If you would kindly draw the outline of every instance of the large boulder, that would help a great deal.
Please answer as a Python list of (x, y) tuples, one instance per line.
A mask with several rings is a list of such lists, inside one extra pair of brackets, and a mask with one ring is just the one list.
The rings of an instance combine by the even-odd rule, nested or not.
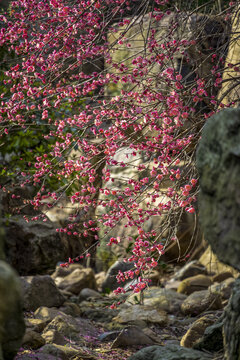
[(17, 215), (10, 218), (5, 225), (6, 234), (5, 251), (8, 262), (18, 271), (20, 275), (32, 275), (38, 273), (43, 273), (50, 269), (54, 269), (58, 261), (59, 261), (67, 257), (67, 251), (66, 244), (62, 241), (54, 226), (51, 222), (33, 221), (26, 222), (22, 216)]
[[(240, 212), (240, 118), (240, 108), (226, 109), (216, 114), (209, 119), (203, 130), (203, 134), (197, 154), (197, 164), (200, 176), (200, 185), (201, 189), (200, 204), (200, 212), (202, 225), (205, 235), (213, 250), (222, 262), (231, 266), (240, 271), (239, 255), (240, 251), (240, 220), (239, 216)], [(238, 324), (240, 316), (240, 280), (237, 279), (234, 287), (233, 292), (224, 316), (224, 328), (225, 356), (227, 360), (232, 360), (239, 359), (240, 355), (240, 333)]]
[(222, 262), (231, 266), (240, 271), (239, 255), (240, 251), (240, 220), (239, 216), (240, 212), (240, 122), (240, 108), (234, 109), (226, 109), (216, 114), (208, 120), (204, 127), (200, 143), (197, 154), (197, 164), (200, 176), (200, 185), (201, 189), (200, 198), (200, 218), (205, 234), (206, 239), (210, 244), (213, 250)]
[(23, 295), (24, 297), (24, 308), (29, 311), (34, 311), (38, 308), (42, 306), (51, 307), (60, 307), (65, 300), (64, 296), (60, 292), (55, 284), (53, 280), (49, 275), (45, 275), (41, 276), (29, 276), (21, 278)]
[(3, 261), (0, 261), (0, 360), (12, 360), (16, 354), (21, 344), (22, 338), (24, 334), (25, 330), (25, 325), (23, 316), (22, 307), (21, 290), (20, 283), (15, 272), (8, 264)]
[[(17, 186), (12, 188), (9, 192), (4, 192), (0, 189), (0, 219), (4, 225), (6, 236), (4, 247), (7, 261), (17, 270), (20, 275), (26, 275), (43, 274), (50, 270), (53, 270), (59, 261), (63, 261), (69, 257), (74, 257), (83, 251), (82, 242), (78, 237), (74, 236), (69, 237), (64, 233), (56, 232), (57, 224), (49, 220), (48, 215), (36, 211), (30, 203), (30, 200), (34, 197), (36, 190), (34, 187), (26, 186), (23, 187)], [(42, 220), (42, 216), (48, 219), (45, 223)], [(27, 221), (22, 217), (26, 215)], [(31, 220), (37, 218), (41, 220)], [(0, 259), (1, 257), (1, 249), (0, 251)]]

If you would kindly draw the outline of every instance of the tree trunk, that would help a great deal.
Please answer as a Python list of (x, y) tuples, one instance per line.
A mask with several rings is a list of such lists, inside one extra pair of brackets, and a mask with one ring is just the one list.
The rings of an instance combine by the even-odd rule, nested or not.
[(222, 87), (219, 93), (218, 99), (224, 105), (232, 103), (232, 106), (236, 106), (236, 107), (240, 105), (240, 5), (238, 5), (235, 11), (232, 19), (233, 23), (232, 24), (232, 28), (228, 52), (225, 63), (225, 70), (223, 74), (223, 80)]

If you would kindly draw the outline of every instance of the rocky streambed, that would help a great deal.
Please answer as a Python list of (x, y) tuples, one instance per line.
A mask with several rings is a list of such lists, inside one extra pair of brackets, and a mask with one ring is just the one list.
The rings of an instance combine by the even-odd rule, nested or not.
[[(111, 283), (112, 271), (107, 274), (102, 273), (95, 275), (92, 269), (74, 263), (67, 268), (58, 267), (52, 275), (44, 275), (21, 277), (21, 285), (24, 302), (24, 319), (26, 330), (15, 359), (20, 360), (87, 359), (91, 360), (104, 359), (140, 360), (179, 359), (223, 359), (222, 317), (224, 309), (228, 302), (235, 279), (232, 273), (226, 269), (219, 273), (211, 273), (200, 263), (195, 261), (185, 265), (182, 269), (170, 274), (160, 274), (154, 273), (155, 281), (158, 275), (159, 285), (151, 286), (140, 296), (129, 291), (122, 295), (117, 297), (111, 292), (107, 294), (102, 292), (102, 285)], [(6, 355), (7, 341), (3, 347), (4, 359), (11, 359), (12, 354)], [(110, 306), (117, 302), (121, 303), (115, 308)], [(16, 328), (15, 337), (21, 337)], [(23, 331), (19, 326), (19, 332)]]

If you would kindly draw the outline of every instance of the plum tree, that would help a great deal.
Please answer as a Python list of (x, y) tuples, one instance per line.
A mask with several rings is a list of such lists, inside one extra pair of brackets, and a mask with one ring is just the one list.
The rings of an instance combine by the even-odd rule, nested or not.
[[(19, 0), (11, 2), (9, 10), (1, 16), (0, 44), (7, 52), (2, 58), (2, 76), (0, 116), (1, 152), (4, 161), (1, 167), (2, 175), (12, 176), (13, 180), (8, 187), (2, 180), (2, 191), (11, 191), (15, 197), (13, 185), (32, 185), (36, 188), (35, 196), (30, 202), (39, 215), (25, 217), (28, 222), (37, 219), (47, 220), (47, 212), (40, 212), (44, 207), (50, 209), (60, 206), (64, 195), (72, 206), (67, 225), (56, 230), (85, 243), (85, 251), (81, 254), (75, 254), (70, 262), (91, 256), (101, 241), (107, 241), (108, 245), (135, 241), (127, 260), (133, 264), (133, 270), (118, 275), (119, 282), (137, 275), (139, 280), (133, 287), (135, 293), (147, 287), (144, 272), (157, 266), (159, 260), (171, 244), (179, 242), (177, 226), (183, 213), (195, 214), (198, 189), (198, 176), (194, 164), (195, 150), (200, 137), (201, 128), (210, 116), (221, 108), (233, 106), (238, 102), (238, 98), (223, 101), (232, 88), (222, 86), (224, 70), (233, 67), (237, 77), (240, 69), (235, 62), (226, 62), (230, 40), (237, 44), (237, 36), (230, 36), (231, 23), (239, 10), (235, 2), (217, 1), (193, 1), (187, 2), (162, 0), (142, 1), (112, 0), (83, 0), (79, 1), (61, 0)], [(111, 236), (112, 231), (122, 220), (131, 235)], [(147, 222), (152, 218), (165, 219), (149, 230)], [(178, 261), (184, 259), (188, 252), (180, 254)], [(223, 82), (233, 81), (229, 75)], [(117, 292), (125, 291), (120, 286)]]

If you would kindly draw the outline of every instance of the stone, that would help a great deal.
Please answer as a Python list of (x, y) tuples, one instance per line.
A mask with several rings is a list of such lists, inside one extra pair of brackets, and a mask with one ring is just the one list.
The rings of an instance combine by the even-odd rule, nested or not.
[(102, 291), (104, 292), (107, 290), (112, 290), (116, 289), (119, 285), (119, 284), (116, 279), (116, 275), (118, 274), (118, 271), (124, 272), (129, 270), (132, 269), (133, 265), (132, 263), (128, 263), (121, 260), (118, 260), (111, 266), (107, 272), (106, 277), (103, 283), (102, 284)]
[[(187, 296), (183, 294), (177, 293), (173, 290), (169, 289), (164, 289), (157, 287), (152, 287), (144, 291), (143, 296), (143, 304), (149, 306), (153, 306), (159, 309), (159, 310), (163, 310), (169, 313), (174, 313), (179, 311), (182, 303), (187, 297)], [(135, 304), (136, 304), (136, 301), (140, 301), (140, 295), (138, 294), (132, 294), (127, 298), (126, 303)]]
[(121, 347), (125, 348), (126, 346), (145, 345), (150, 345), (154, 344), (154, 341), (142, 331), (139, 327), (133, 326), (128, 326), (121, 331), (117, 337), (113, 342), (111, 346), (111, 348), (116, 348)]
[(66, 301), (63, 305), (63, 306), (58, 309), (61, 311), (61, 312), (74, 317), (77, 317), (81, 315), (81, 310), (78, 304), (71, 302)]
[(165, 282), (167, 283), (164, 284), (164, 288), (167, 290), (175, 290), (173, 291), (177, 292), (177, 290), (181, 282), (182, 281), (176, 280), (173, 278), (171, 279)]
[(158, 309), (151, 306), (143, 305), (133, 305), (129, 307), (122, 309), (119, 313), (113, 320), (113, 321), (118, 322), (122, 324), (125, 324), (129, 323), (138, 325), (140, 321), (141, 322), (149, 323), (154, 324), (158, 324), (159, 326), (163, 326), (167, 324), (168, 320), (167, 313), (164, 311)]
[(215, 293), (211, 293), (210, 291), (206, 290), (201, 290), (203, 291), (198, 291), (193, 293), (186, 298), (183, 302), (181, 306), (181, 310), (184, 315), (196, 316), (207, 310), (217, 310), (222, 308), (221, 296), (219, 294)]
[(60, 289), (61, 294), (65, 297), (66, 300), (72, 297), (74, 295), (70, 292), (65, 290), (62, 290)]
[(106, 272), (104, 271), (100, 271), (102, 272), (97, 273), (95, 276), (96, 281), (98, 290), (101, 291), (102, 291), (102, 285), (106, 277)]
[(159, 286), (161, 282), (161, 274), (158, 270), (154, 269), (150, 270), (152, 271), (147, 271), (143, 274), (144, 278), (146, 278), (148, 280), (149, 286)]
[(41, 347), (38, 352), (36, 352), (33, 354), (32, 352), (20, 354), (16, 357), (16, 360), (47, 360), (56, 360), (56, 357), (52, 355), (49, 354), (46, 359), (46, 354), (43, 354), (41, 351)]
[(86, 288), (85, 288), (81, 290), (79, 296), (79, 301), (83, 301), (86, 300), (90, 298), (100, 298), (103, 296), (100, 293), (92, 289)]
[(47, 321), (45, 320), (32, 318), (29, 318), (25, 319), (25, 322), (27, 329), (40, 333), (43, 331), (47, 324)]
[(39, 333), (32, 330), (27, 330), (23, 338), (22, 343), (22, 347), (26, 348), (37, 349), (46, 344), (44, 339)]
[(41, 335), (47, 344), (54, 344), (52, 343), (59, 345), (65, 345), (69, 342), (66, 340), (65, 340), (64, 336), (56, 330), (52, 330), (54, 329), (46, 331)]
[(44, 348), (39, 349), (39, 353), (41, 350), (41, 352), (44, 356), (44, 360), (46, 359), (48, 360), (49, 356), (54, 356), (54, 359), (56, 360), (56, 356), (57, 356), (57, 360), (59, 355), (60, 357), (60, 359), (66, 359), (68, 360), (73, 358), (73, 359), (78, 355), (79, 351), (79, 350), (74, 348), (71, 346), (64, 346), (55, 344), (48, 344), (43, 347)]
[(64, 315), (59, 315), (52, 320), (47, 326), (44, 330), (42, 336), (51, 330), (57, 331), (59, 333), (67, 339), (70, 339), (71, 341), (75, 341), (80, 345), (84, 343), (84, 336), (89, 335), (98, 337), (97, 329), (92, 325), (90, 321), (79, 317), (75, 318), (69, 315), (63, 314)]
[(235, 279), (233, 278), (227, 278), (226, 280), (220, 283), (216, 283), (211, 286), (210, 286), (209, 290), (212, 292), (220, 293), (222, 300), (226, 300), (230, 298), (232, 291), (233, 285), (234, 287)]
[(205, 233), (206, 239), (209, 243), (219, 259), (226, 264), (231, 266), (240, 272), (239, 252), (240, 254), (240, 242), (239, 238), (240, 230), (240, 221), (239, 217), (240, 211), (240, 160), (240, 108), (226, 109), (217, 113), (208, 120), (203, 128), (202, 137), (197, 152), (197, 166), (200, 177), (200, 186), (201, 190), (199, 198), (200, 220)]
[(98, 358), (91, 354), (89, 348), (85, 351), (79, 347), (76, 346), (76, 349), (75, 347), (70, 345), (64, 346), (55, 344), (53, 345), (48, 344), (43, 347), (43, 348), (39, 349), (39, 353), (43, 353), (45, 357), (44, 360), (51, 360), (53, 359), (48, 357), (52, 355), (48, 355), (46, 358), (46, 354), (52, 354), (55, 356), (54, 359), (59, 359), (58, 357), (56, 358), (56, 356), (61, 356), (60, 359), (66, 360), (65, 359), (71, 360), (69, 359), (78, 360), (98, 360)]
[(50, 332), (57, 331), (59, 335), (60, 334), (67, 339), (70, 339), (74, 341), (83, 342), (83, 339), (80, 339), (79, 332), (79, 328), (78, 324), (74, 318), (68, 315), (63, 314), (65, 315), (59, 315), (52, 320), (47, 326), (44, 331), (42, 335), (43, 337), (48, 336), (49, 336)]
[(37, 276), (33, 276), (21, 277), (23, 297), (24, 299), (24, 309), (30, 311), (34, 311), (41, 306), (52, 307), (58, 307), (62, 305), (65, 299), (56, 286), (52, 278), (48, 275), (42, 275)]
[(17, 270), (20, 275), (29, 275), (45, 273), (48, 270), (54, 268), (58, 261), (67, 258), (68, 254), (67, 248), (69, 245), (61, 239), (59, 233), (57, 233), (54, 224), (49, 221), (48, 222), (36, 221), (32, 221), (26, 222), (22, 215), (18, 215), (10, 217), (5, 225), (6, 235), (6, 241), (5, 248), (7, 261)]
[(227, 360), (239, 360), (240, 356), (240, 277), (235, 282), (232, 293), (232, 295), (226, 308), (225, 308), (223, 324), (224, 344), (225, 352), (225, 356)]
[(128, 358), (127, 360), (182, 360), (208, 360), (213, 358), (209, 355), (200, 351), (195, 350), (182, 347), (178, 345), (172, 344), (168, 344), (170, 345), (162, 346), (156, 345), (144, 348), (140, 350), (136, 353)]
[(74, 264), (70, 264), (68, 265), (70, 266), (66, 267), (57, 266), (55, 270), (51, 276), (54, 280), (55, 279), (59, 277), (65, 277), (73, 272), (74, 270), (79, 269), (81, 269), (80, 270), (84, 268), (81, 264), (75, 263)]
[(214, 352), (214, 353), (222, 350), (223, 348), (223, 330), (222, 332), (223, 325), (222, 318), (220, 318), (212, 325), (206, 328), (202, 337), (193, 346), (194, 349), (201, 350), (205, 350), (210, 352)]
[[(99, 299), (97, 298), (92, 301), (83, 301), (80, 303), (81, 315), (93, 321), (95, 321), (99, 323), (103, 323), (105, 327), (106, 326), (110, 323), (111, 323), (112, 319), (118, 314), (120, 310), (118, 309), (111, 309), (110, 306), (113, 302), (111, 301), (105, 297), (103, 299)], [(111, 330), (113, 329), (108, 329)]]
[(110, 332), (105, 332), (100, 335), (98, 339), (100, 340), (98, 341), (104, 342), (108, 342), (112, 341), (116, 339), (120, 333), (120, 331), (108, 331)]
[(46, 360), (48, 360), (48, 356), (47, 358), (46, 355), (50, 355), (54, 356), (54, 359), (63, 360), (69, 360), (69, 358), (65, 353), (65, 352), (58, 347), (52, 344), (47, 344), (45, 345), (38, 350), (46, 357)]
[(205, 266), (204, 266), (197, 261), (195, 260), (193, 260), (186, 264), (179, 270), (174, 274), (174, 280), (184, 280), (184, 279), (198, 275), (206, 275), (207, 273)]
[(224, 271), (226, 272), (222, 272), (217, 274), (212, 277), (213, 284), (214, 282), (218, 282), (220, 283), (229, 278), (233, 278), (232, 272), (228, 271)]
[(87, 287), (93, 289), (97, 289), (95, 277), (95, 275), (92, 269), (90, 268), (87, 268), (83, 269), (76, 269), (68, 275), (63, 278), (56, 277), (55, 281), (59, 289), (63, 289), (68, 291), (76, 295), (78, 295), (82, 289), (86, 288)]
[(201, 256), (199, 260), (200, 263), (205, 266), (209, 274), (215, 273), (216, 274), (217, 274), (228, 271), (231, 272), (233, 277), (237, 277), (239, 272), (232, 267), (227, 265), (220, 261), (216, 255), (216, 254), (213, 253), (210, 246), (208, 246), (204, 253)]
[(36, 318), (40, 320), (45, 322), (46, 323), (52, 321), (56, 316), (60, 315), (64, 315), (63, 312), (56, 308), (49, 308), (45, 306), (42, 306), (38, 308), (34, 313), (35, 318)]
[(202, 317), (198, 319), (193, 323), (185, 334), (182, 338), (180, 342), (180, 345), (188, 348), (192, 348), (195, 343), (202, 337), (206, 328), (211, 325), (216, 321), (216, 317), (214, 315), (210, 314)]
[(25, 331), (25, 326), (22, 308), (22, 302), (20, 282), (15, 272), (10, 265), (3, 261), (0, 261), (0, 359), (3, 353), (4, 360), (12, 360), (17, 353), (22, 341), (23, 336)]
[(212, 281), (208, 276), (204, 275), (197, 275), (189, 278), (187, 278), (181, 282), (177, 290), (178, 293), (189, 295), (194, 292), (197, 291), (206, 290), (211, 284), (212, 286)]

